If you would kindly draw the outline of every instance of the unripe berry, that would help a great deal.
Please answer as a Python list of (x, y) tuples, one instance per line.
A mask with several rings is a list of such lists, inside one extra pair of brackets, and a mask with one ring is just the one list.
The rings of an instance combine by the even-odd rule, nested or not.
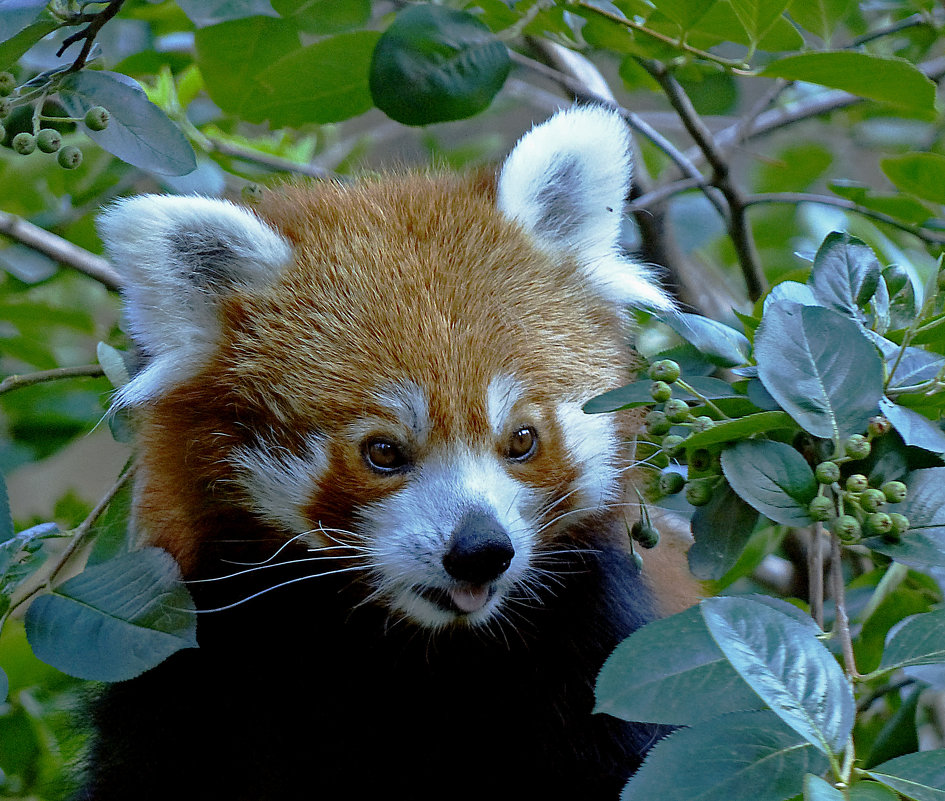
[(840, 468), (834, 461), (825, 461), (818, 464), (815, 469), (815, 476), (818, 482), (822, 484), (831, 484), (839, 481), (840, 475)]
[(672, 360), (664, 359), (656, 362), (651, 365), (649, 369), (649, 377), (656, 381), (663, 381), (671, 384), (677, 380), (681, 373), (680, 367), (678, 363)]
[(685, 438), (681, 436), (673, 434), (669, 434), (662, 439), (661, 448), (667, 456), (673, 457), (677, 455), (681, 452), (683, 443), (685, 442)]
[(864, 527), (868, 534), (877, 535), (883, 535), (887, 534), (893, 530), (893, 524), (889, 515), (882, 512), (875, 512), (867, 516)]
[(900, 535), (904, 534), (909, 529), (910, 523), (909, 519), (905, 516), (901, 514), (893, 512), (888, 514), (891, 520), (893, 533)]
[(41, 129), (36, 138), (36, 145), (43, 153), (52, 153), (57, 151), (61, 148), (62, 139), (61, 134), (54, 129)]
[(263, 198), (264, 192), (263, 187), (255, 183), (250, 183), (243, 186), (241, 190), (241, 194), (244, 199), (253, 202), (259, 201)]
[(908, 281), (908, 274), (906, 270), (898, 265), (891, 265), (882, 271), (882, 276), (886, 285), (889, 296), (892, 297), (898, 294), (905, 286)]
[(0, 118), (4, 118), (8, 116), (12, 112), (13, 108), (13, 104), (11, 100), (4, 97), (0, 97)]
[(834, 510), (833, 503), (830, 498), (823, 496), (818, 496), (811, 501), (808, 508), (808, 513), (812, 520), (824, 522), (830, 519), (833, 515)]
[(5, 126), (1, 123), (0, 124), (0, 141), (2, 141), (6, 136), (6, 130)]
[(668, 401), (672, 395), (672, 389), (669, 384), (664, 381), (654, 381), (650, 388), (650, 394), (653, 399), (658, 402)]
[(885, 417), (880, 415), (869, 418), (868, 425), (868, 432), (874, 436), (881, 436), (887, 433), (891, 430), (892, 426), (891, 422)]
[(710, 485), (704, 481), (691, 481), (687, 483), (685, 496), (687, 501), (694, 506), (704, 506), (712, 499), (712, 491)]
[(655, 436), (662, 435), (668, 433), (672, 426), (666, 417), (664, 412), (657, 410), (653, 410), (646, 415), (645, 424), (647, 432)]
[(83, 122), (91, 131), (101, 131), (107, 128), (110, 118), (108, 110), (101, 106), (96, 106), (89, 109), (84, 116)]
[(21, 132), (14, 137), (12, 141), (13, 150), (19, 154), (23, 155), (27, 155), (33, 152), (36, 147), (36, 140), (33, 135), (27, 132)]
[(0, 96), (6, 96), (12, 93), (16, 86), (16, 78), (10, 73), (5, 71), (0, 73)]
[(631, 553), (631, 558), (633, 562), (635, 567), (638, 571), (642, 570), (643, 566), (643, 560), (641, 555), (635, 550)]
[(907, 487), (902, 481), (888, 481), (881, 485), (880, 489), (884, 494), (887, 501), (891, 503), (899, 503), (906, 499), (907, 492)]
[(861, 493), (860, 498), (860, 504), (863, 510), (869, 512), (876, 512), (883, 506), (886, 501), (886, 497), (884, 493), (878, 489), (868, 488)]
[(658, 544), (660, 537), (659, 531), (651, 525), (646, 524), (638, 519), (631, 528), (631, 537), (642, 547), (648, 549), (655, 547)]
[(858, 434), (854, 434), (849, 437), (844, 444), (845, 454), (853, 459), (862, 459), (869, 455), (871, 450), (871, 445), (865, 436)]
[(697, 448), (691, 455), (689, 459), (689, 465), (691, 469), (696, 472), (702, 472), (708, 470), (712, 464), (712, 455), (708, 449), (704, 448)]
[(707, 430), (715, 425), (715, 421), (709, 417), (704, 415), (693, 418), (692, 423), (692, 431), (698, 433)]
[(847, 478), (845, 485), (846, 491), (853, 493), (858, 493), (862, 492), (868, 488), (868, 480), (866, 476), (861, 474), (853, 474)]
[(832, 532), (843, 542), (853, 542), (859, 539), (861, 535), (861, 528), (859, 523), (856, 518), (850, 515), (841, 515), (835, 519), (831, 527)]
[(658, 485), (659, 490), (662, 495), (671, 495), (680, 492), (686, 484), (686, 480), (680, 473), (672, 471), (666, 471), (661, 474), (659, 478)]
[(671, 399), (666, 401), (664, 408), (664, 412), (669, 420), (674, 423), (681, 423), (688, 419), (690, 415), (688, 404), (683, 399)]
[(60, 166), (66, 169), (76, 169), (82, 162), (82, 152), (78, 147), (72, 146), (68, 146), (61, 149), (58, 153), (57, 159)]

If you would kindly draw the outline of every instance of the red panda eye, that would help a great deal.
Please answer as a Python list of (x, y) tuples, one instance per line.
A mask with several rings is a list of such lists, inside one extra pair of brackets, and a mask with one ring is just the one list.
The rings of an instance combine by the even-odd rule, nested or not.
[(374, 438), (366, 441), (362, 448), (363, 457), (370, 467), (382, 472), (394, 471), (404, 466), (408, 460), (401, 447), (391, 440), (384, 438)]
[(519, 461), (523, 461), (531, 457), (534, 453), (536, 449), (538, 441), (537, 431), (528, 425), (517, 430), (510, 438), (507, 450), (507, 456), (511, 459)]

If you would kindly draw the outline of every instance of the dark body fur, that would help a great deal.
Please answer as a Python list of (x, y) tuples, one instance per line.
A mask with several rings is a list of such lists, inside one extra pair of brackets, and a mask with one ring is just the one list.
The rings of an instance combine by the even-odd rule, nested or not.
[[(343, 576), (314, 578), (272, 592), (228, 611), (204, 614), (199, 617), (199, 649), (183, 651), (142, 677), (107, 687), (93, 706), (91, 718), (98, 731), (90, 754), (86, 788), (77, 798), (98, 801), (169, 799), (260, 801), (267, 799), (613, 799), (663, 729), (593, 714), (593, 685), (602, 663), (618, 642), (653, 616), (648, 591), (626, 552), (617, 547), (572, 553), (558, 564), (559, 581), (543, 591), (542, 604), (517, 605), (507, 621), (488, 630), (454, 629), (431, 633), (391, 619), (382, 607), (355, 604), (364, 595)], [(199, 607), (208, 608), (258, 590), (259, 573), (253, 581), (237, 586), (238, 579), (193, 586)], [(292, 576), (288, 566), (265, 572), (268, 586)]]

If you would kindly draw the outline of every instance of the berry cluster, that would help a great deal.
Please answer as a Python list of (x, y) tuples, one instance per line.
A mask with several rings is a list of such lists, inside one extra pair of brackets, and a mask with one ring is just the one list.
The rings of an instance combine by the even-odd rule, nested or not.
[[(40, 115), (34, 115), (34, 129), (32, 133), (25, 131), (16, 134), (10, 142), (12, 149), (20, 155), (28, 155), (37, 150), (48, 154), (56, 153), (58, 164), (65, 169), (76, 169), (82, 162), (82, 151), (77, 147), (72, 145), (62, 146), (62, 136), (55, 128), (39, 128), (40, 121), (69, 122), (82, 122), (91, 131), (101, 131), (107, 128), (110, 116), (108, 111), (104, 107), (96, 106), (89, 109), (81, 119), (64, 117), (44, 118)], [(2, 121), (12, 112), (14, 105), (9, 97), (16, 88), (16, 79), (10, 72), (0, 72), (0, 139), (6, 138), (6, 129)]]

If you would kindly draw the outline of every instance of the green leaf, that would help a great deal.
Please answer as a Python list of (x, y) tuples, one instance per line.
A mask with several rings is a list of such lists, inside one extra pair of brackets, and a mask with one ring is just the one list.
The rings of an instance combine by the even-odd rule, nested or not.
[(719, 580), (736, 563), (751, 535), (758, 517), (758, 512), (739, 498), (730, 488), (726, 487), (721, 491), (716, 491), (708, 504), (696, 508), (691, 520), (691, 530), (695, 540), (687, 555), (690, 571), (698, 578), (704, 580)]
[(325, 38), (288, 54), (256, 77), (262, 90), (256, 98), (253, 119), (266, 120), (274, 127), (296, 127), (311, 123), (329, 123), (345, 120), (367, 111), (372, 105), (368, 82), (369, 64), (380, 34), (373, 31), (358, 31)]
[(370, 90), (377, 107), (394, 120), (409, 125), (423, 125), (473, 116), (486, 108), (503, 85), (512, 65), (505, 45), (484, 25), (469, 13), (429, 4), (418, 4), (402, 10), (378, 42), (370, 68)]
[(821, 304), (845, 314), (853, 319), (857, 319), (858, 309), (872, 297), (881, 279), (881, 267), (873, 251), (862, 241), (844, 232), (835, 232), (829, 234), (824, 240), (815, 257), (808, 284)]
[(710, 635), (697, 608), (691, 608), (681, 613), (649, 623), (619, 644), (605, 663), (597, 679), (595, 712), (609, 714), (624, 720), (681, 725), (689, 725), (729, 712), (762, 708), (761, 700), (732, 668)]
[(131, 379), (126, 362), (120, 351), (104, 342), (97, 342), (96, 352), (98, 361), (113, 387), (118, 388), (128, 383)]
[(862, 764), (862, 768), (868, 768), (899, 756), (917, 751), (920, 747), (916, 727), (916, 715), (919, 698), (922, 693), (922, 686), (913, 689), (883, 726), (873, 742), (869, 754)]
[(0, 4), (0, 42), (6, 42), (35, 22), (42, 16), (45, 9), (48, 4), (48, 0), (9, 0)]
[(6, 70), (12, 67), (24, 53), (45, 36), (60, 27), (60, 23), (45, 10), (49, 0), (28, 0), (18, 4), (19, 8), (15, 10), (4, 8), (0, 14), (0, 70)]
[(858, 781), (851, 789), (849, 795), (849, 801), (900, 801), (900, 796), (896, 793), (883, 785), (875, 782), (867, 781)]
[(0, 703), (6, 702), (9, 690), (9, 681), (5, 672), (0, 667)]
[(713, 364), (723, 367), (732, 367), (744, 364), (748, 361), (751, 345), (745, 336), (731, 327), (702, 316), (688, 313), (670, 314), (661, 319), (684, 339), (693, 345)]
[(276, 17), (277, 13), (273, 8), (269, 0), (177, 0), (177, 4), (196, 27), (200, 28), (231, 20), (235, 20), (258, 15)]
[[(584, 404), (583, 409), (588, 414), (611, 412), (620, 409), (655, 404), (650, 394), (651, 380), (641, 380), (604, 393), (591, 399)], [(727, 398), (740, 397), (736, 391), (724, 380), (701, 376), (687, 377), (685, 382), (703, 397), (712, 400)], [(679, 387), (673, 387), (673, 396), (685, 400), (696, 400), (697, 396)]]
[(779, 429), (789, 429), (797, 427), (794, 421), (787, 413), (780, 411), (766, 411), (747, 415), (737, 419), (718, 422), (710, 428), (690, 435), (686, 440), (686, 449), (699, 448), (714, 444), (742, 439), (746, 439), (752, 435)]
[(787, 799), (801, 791), (803, 776), (808, 773), (819, 774), (828, 769), (827, 759), (785, 725), (770, 710), (724, 715), (675, 732), (657, 743), (638, 772), (632, 777), (621, 795), (621, 801), (750, 801)]
[(811, 774), (807, 774), (804, 778), (804, 801), (845, 801), (843, 793), (821, 778)]
[(770, 519), (788, 526), (805, 526), (811, 523), (807, 513), (808, 505), (817, 492), (817, 483), (812, 470), (801, 454), (785, 443), (765, 440), (743, 440), (722, 452), (721, 461), (724, 474), (733, 490), (751, 506)]
[(916, 199), (897, 193), (884, 193), (874, 192), (871, 188), (864, 184), (846, 180), (828, 180), (828, 187), (834, 193), (859, 205), (888, 215), (898, 219), (918, 224), (922, 224), (934, 216), (932, 211)]
[(907, 618), (891, 631), (887, 641), (881, 664), (882, 669), (890, 669), (918, 665), (924, 665), (945, 663), (945, 609), (918, 614)]
[(912, 64), (902, 59), (878, 56), (854, 51), (819, 51), (786, 56), (770, 63), (761, 71), (760, 75), (808, 82), (846, 91), (858, 96), (888, 104), (907, 112), (916, 112), (930, 115), (934, 113), (935, 84)]
[(883, 364), (874, 346), (854, 321), (832, 310), (814, 306), (805, 306), (785, 301), (776, 301), (768, 304), (755, 337), (755, 352), (761, 381), (772, 396), (805, 430), (816, 436), (836, 440), (864, 431), (869, 417), (874, 414), (883, 390)]
[(903, 155), (884, 158), (880, 162), (881, 169), (895, 186), (902, 191), (907, 192), (925, 200), (940, 204), (945, 204), (945, 156), (935, 153), (908, 153)]
[(716, 3), (716, 0), (654, 0), (653, 4), (655, 8), (681, 27), (684, 32), (690, 30), (699, 20), (703, 18)]
[(851, 733), (856, 711), (852, 690), (842, 670), (833, 656), (819, 641), (814, 631), (769, 606), (750, 599), (734, 597), (722, 597), (703, 600), (700, 608), (710, 632), (735, 669), (783, 721), (825, 754), (837, 754), (843, 751)]
[(26, 624), (29, 643), (38, 657), (61, 671), (80, 678), (104, 681), (119, 681), (131, 678), (153, 667), (178, 650), (195, 646), (196, 617), (192, 600), (181, 581), (177, 565), (169, 554), (157, 548), (146, 548), (88, 568), (82, 573), (34, 600), (27, 611)]
[(915, 801), (945, 801), (945, 749), (939, 749), (910, 754), (895, 758), (867, 771), (870, 776), (885, 785)]
[(5, 479), (0, 473), (0, 544), (12, 538), (15, 534), (14, 526)]
[(753, 45), (757, 44), (772, 27), (790, 3), (790, 0), (730, 0), (732, 8), (748, 34)]
[(110, 112), (109, 126), (104, 131), (95, 131), (85, 128), (85, 133), (102, 148), (129, 164), (160, 175), (185, 175), (196, 169), (196, 159), (193, 149), (178, 127), (157, 106), (150, 102), (138, 83), (123, 74), (104, 71), (82, 70), (68, 75), (62, 80), (59, 97), (70, 116), (81, 118), (93, 106), (103, 106)]
[(879, 401), (880, 410), (890, 421), (902, 438), (906, 445), (915, 446), (936, 453), (945, 453), (945, 432), (932, 421), (918, 412), (895, 403), (884, 397)]
[(211, 98), (222, 110), (256, 123), (265, 121), (258, 104), (270, 93), (258, 83), (257, 76), (282, 58), (301, 48), (298, 30), (287, 20), (256, 16), (222, 23), (200, 29), (195, 33), (196, 60)]
[(790, 14), (793, 20), (806, 30), (818, 36), (828, 43), (833, 32), (848, 14), (854, 5), (854, 0), (793, 0), (790, 9)]
[(371, 8), (370, 0), (273, 0), (273, 6), (280, 15), (291, 18), (291, 22), (301, 30), (310, 33), (323, 35), (339, 33), (366, 25), (370, 18)]

